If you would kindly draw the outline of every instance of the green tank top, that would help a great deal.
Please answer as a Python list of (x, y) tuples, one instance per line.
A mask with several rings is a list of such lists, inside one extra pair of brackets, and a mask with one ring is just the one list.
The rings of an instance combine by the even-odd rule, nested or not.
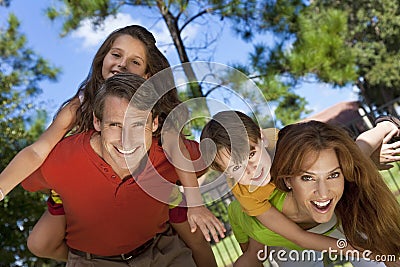
[[(285, 247), (290, 249), (299, 250), (304, 249), (283, 237), (270, 230), (263, 225), (254, 217), (249, 216), (243, 212), (239, 202), (235, 200), (229, 204), (228, 209), (229, 220), (235, 237), (239, 243), (246, 243), (250, 237), (251, 238), (259, 242), (268, 246), (272, 246)], [(269, 201), (273, 206), (280, 211), (282, 211), (285, 198), (286, 198), (287, 193), (281, 191), (277, 189), (271, 194)], [(337, 221), (336, 217), (333, 217), (330, 222), (326, 223), (326, 227), (320, 227), (324, 225), (317, 225), (318, 230), (316, 231), (325, 235), (328, 235), (337, 228)], [(309, 231), (315, 232), (312, 228)]]

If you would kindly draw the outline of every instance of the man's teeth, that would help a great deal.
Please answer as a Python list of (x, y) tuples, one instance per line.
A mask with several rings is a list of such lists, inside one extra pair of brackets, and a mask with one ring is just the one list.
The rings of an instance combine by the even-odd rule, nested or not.
[(134, 153), (137, 148), (134, 148), (130, 150), (124, 150), (117, 148), (118, 151), (123, 154), (130, 154)]
[(315, 205), (321, 208), (323, 208), (329, 205), (331, 201), (332, 200), (329, 200), (321, 202), (319, 201), (312, 201)]

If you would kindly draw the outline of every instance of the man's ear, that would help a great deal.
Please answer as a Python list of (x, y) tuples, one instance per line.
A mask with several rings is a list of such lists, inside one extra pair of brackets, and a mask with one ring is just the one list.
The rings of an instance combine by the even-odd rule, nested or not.
[(159, 126), (158, 115), (154, 118), (153, 117), (152, 126), (152, 131), (153, 133), (157, 130)]
[(101, 121), (96, 117), (94, 113), (93, 114), (93, 124), (96, 131), (100, 132), (101, 130)]

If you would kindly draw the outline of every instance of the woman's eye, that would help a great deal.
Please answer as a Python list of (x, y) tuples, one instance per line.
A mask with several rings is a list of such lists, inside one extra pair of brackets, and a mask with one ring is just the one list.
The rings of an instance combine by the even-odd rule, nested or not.
[(251, 151), (249, 155), (249, 159), (250, 159), (254, 156), (256, 152), (255, 151)]
[(112, 56), (119, 58), (120, 56), (120, 55), (116, 53), (112, 53)]
[(330, 173), (329, 178), (337, 178), (341, 175), (340, 174), (339, 172), (335, 172), (331, 174)]
[(302, 177), (301, 175), (301, 180), (306, 181), (312, 181), (313, 179), (313, 177), (308, 175), (303, 175)]

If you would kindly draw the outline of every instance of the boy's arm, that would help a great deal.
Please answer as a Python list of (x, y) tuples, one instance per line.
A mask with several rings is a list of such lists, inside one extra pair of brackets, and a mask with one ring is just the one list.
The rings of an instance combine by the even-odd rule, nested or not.
[(396, 125), (389, 121), (383, 121), (379, 123), (373, 128), (360, 134), (356, 139), (356, 143), (365, 155), (370, 156), (380, 147), (384, 140), (388, 141), (387, 138), (391, 139), (394, 136), (399, 136), (399, 130)]
[(17, 185), (37, 169), (38, 169), (45, 160), (50, 152), (69, 130), (76, 118), (76, 112), (79, 107), (79, 99), (75, 98), (64, 107), (59, 113), (55, 119), (42, 135), (34, 143), (20, 151), (12, 160), (0, 175), (0, 190), (6, 195)]
[(301, 228), (295, 223), (289, 219), (282, 213), (278, 211), (275, 207), (272, 207), (262, 214), (255, 217), (264, 225), (264, 226), (285, 238), (299, 246), (306, 249), (316, 250), (320, 251), (327, 250), (335, 250), (345, 252), (353, 249), (350, 245), (342, 249), (337, 246), (337, 239), (319, 234), (312, 233), (305, 230)]
[[(164, 135), (163, 148), (172, 162), (181, 183), (183, 185), (187, 203), (188, 211), (188, 220), (192, 232), (195, 232), (198, 225), (206, 240), (210, 242), (210, 233), (216, 242), (219, 242), (218, 234), (222, 237), (224, 237), (224, 232), (226, 231), (223, 224), (217, 219), (213, 213), (208, 210), (205, 206), (200, 192), (195, 170), (191, 160), (190, 154), (182, 138), (175, 132), (167, 131)], [(178, 135), (178, 147), (173, 140)]]

